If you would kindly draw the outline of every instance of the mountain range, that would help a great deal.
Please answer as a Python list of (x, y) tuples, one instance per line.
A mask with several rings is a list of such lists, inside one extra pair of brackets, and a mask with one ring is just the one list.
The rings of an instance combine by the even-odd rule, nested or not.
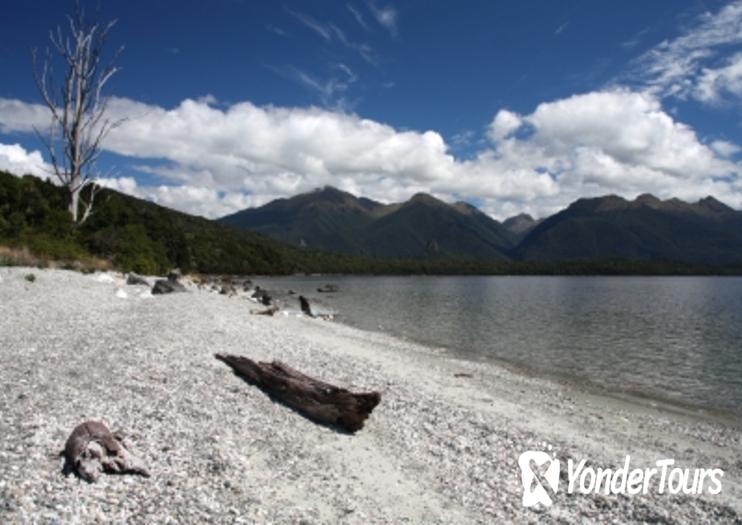
[(417, 194), (404, 203), (386, 205), (369, 199), (359, 198), (331, 187), (325, 188), (286, 199), (278, 199), (258, 208), (250, 208), (220, 219), (223, 224), (252, 230), (289, 244), (314, 249), (365, 257), (405, 259), (459, 257), (493, 260), (508, 259), (507, 253), (516, 245), (517, 236), (502, 224), (470, 205), (462, 202), (450, 205), (427, 194)]
[(661, 200), (651, 195), (642, 195), (631, 201), (614, 195), (579, 200), (560, 212), (541, 220), (522, 214), (499, 222), (466, 202), (448, 203), (421, 192), (404, 203), (384, 204), (329, 187), (285, 199), (278, 199), (260, 207), (247, 209), (219, 219), (222, 224), (255, 231), (282, 242), (300, 247), (362, 257), (394, 259), (451, 259), (550, 261), (610, 259), (683, 262), (692, 264), (721, 265), (742, 263), (742, 214), (710, 196), (690, 204), (677, 199)]

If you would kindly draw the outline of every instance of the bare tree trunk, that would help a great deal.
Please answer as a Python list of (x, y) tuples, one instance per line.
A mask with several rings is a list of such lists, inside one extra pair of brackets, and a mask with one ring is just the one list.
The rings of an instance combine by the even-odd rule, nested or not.
[(76, 190), (70, 190), (68, 210), (72, 216), (73, 222), (78, 223), (78, 215), (80, 195), (80, 189)]
[[(52, 77), (51, 53), (48, 49), (42, 68), (38, 67), (35, 50), (32, 55), (37, 86), (45, 104), (51, 113), (51, 121), (46, 138), (36, 129), (37, 135), (46, 147), (49, 153), (54, 174), (69, 194), (68, 209), (75, 223), (84, 222), (92, 212), (93, 200), (97, 190), (93, 169), (101, 150), (101, 143), (110, 131), (121, 124), (124, 120), (112, 121), (106, 118), (107, 100), (101, 93), (105, 84), (119, 69), (111, 62), (107, 67), (102, 64), (103, 45), (115, 21), (103, 26), (86, 24), (79, 3), (76, 16), (69, 18), (69, 34), (63, 35), (61, 27), (50, 35), (53, 46), (61, 58), (64, 66), (64, 79), (60, 86), (55, 86)], [(89, 199), (83, 201), (82, 192), (87, 185), (91, 185)], [(118, 55), (120, 50), (114, 54), (114, 60)]]

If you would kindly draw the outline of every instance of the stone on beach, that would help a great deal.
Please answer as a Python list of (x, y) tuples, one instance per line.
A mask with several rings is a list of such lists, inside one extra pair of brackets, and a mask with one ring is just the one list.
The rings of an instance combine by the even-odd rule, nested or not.
[(259, 286), (256, 286), (254, 291), (251, 297), (258, 300), (262, 304), (265, 306), (270, 306), (272, 303), (272, 298), (267, 291), (263, 289)]
[(156, 281), (153, 287), (151, 292), (155, 295), (162, 294), (166, 294), (180, 292), (185, 292), (186, 288), (179, 282), (168, 279), (167, 280), (161, 279)]
[(96, 482), (101, 472), (119, 474), (136, 474), (149, 477), (150, 473), (142, 461), (129, 451), (124, 439), (119, 433), (113, 434), (104, 423), (97, 421), (86, 421), (75, 428), (67, 440), (63, 452), (66, 460), (65, 469), (67, 473), (75, 472), (83, 479), (90, 482)]
[(114, 282), (114, 280), (113, 276), (108, 273), (100, 273), (95, 276), (95, 280), (100, 283), (109, 284)]

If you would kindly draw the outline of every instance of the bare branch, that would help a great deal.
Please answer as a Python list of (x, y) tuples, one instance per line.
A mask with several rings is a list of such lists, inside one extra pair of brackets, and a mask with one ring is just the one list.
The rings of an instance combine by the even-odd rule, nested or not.
[(93, 181), (88, 181), (88, 184), (91, 185), (89, 200), (86, 203), (81, 197), (80, 202), (83, 206), (83, 217), (79, 220), (79, 224), (83, 223), (91, 216), (93, 212), (92, 210), (94, 202), (95, 197), (102, 188)]

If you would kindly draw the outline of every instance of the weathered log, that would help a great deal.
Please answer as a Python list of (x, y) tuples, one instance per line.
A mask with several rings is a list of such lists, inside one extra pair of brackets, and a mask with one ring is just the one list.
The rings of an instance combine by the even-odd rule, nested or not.
[(230, 366), (235, 373), (262, 390), (274, 399), (279, 401), (315, 422), (344, 430), (353, 433), (363, 428), (364, 422), (379, 402), (381, 397), (379, 392), (354, 393), (342, 388), (312, 378), (278, 361), (268, 362), (256, 362), (242, 356), (215, 354), (215, 357)]

